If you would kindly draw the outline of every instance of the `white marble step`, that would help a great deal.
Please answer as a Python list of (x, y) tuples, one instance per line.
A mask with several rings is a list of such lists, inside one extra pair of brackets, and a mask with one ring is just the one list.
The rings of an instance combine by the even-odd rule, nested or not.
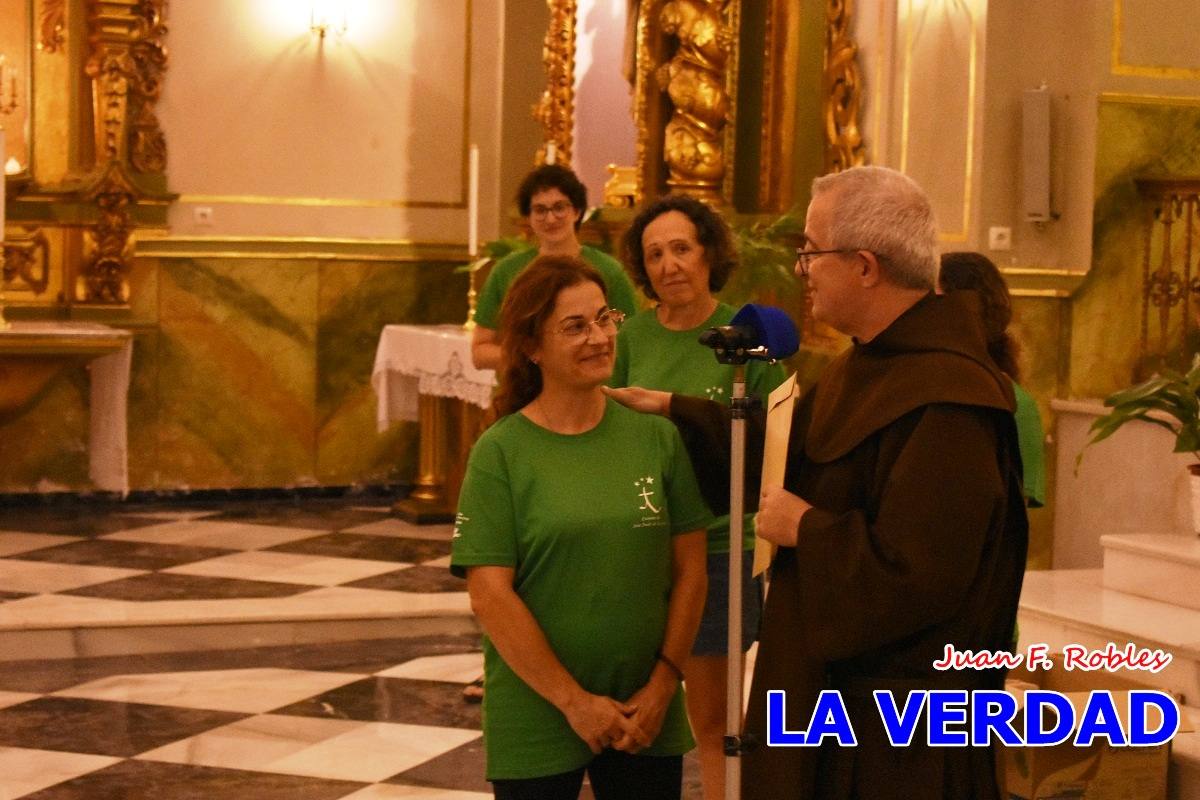
[(1169, 651), (1174, 659), (1160, 673), (1127, 670), (1111, 675), (1104, 673), (1084, 673), (1070, 676), (1071, 682), (1094, 682), (1094, 688), (1115, 688), (1113, 680), (1130, 682), (1170, 691), (1182, 698), (1195, 732), (1178, 734), (1173, 741), (1168, 781), (1168, 800), (1200, 800), (1200, 611), (1119, 592), (1104, 585), (1101, 569), (1037, 571), (1026, 573), (1019, 614), (1021, 651), (1033, 643), (1046, 643), (1052, 656), (1061, 656), (1061, 648), (1071, 643), (1098, 649), (1113, 641), (1119, 648), (1131, 642), (1140, 647)]
[(1101, 570), (1053, 570), (1027, 572), (1019, 612), (1021, 648), (1025, 650), (1031, 643), (1046, 643), (1051, 655), (1061, 655), (1063, 646), (1074, 644), (1100, 650), (1112, 641), (1119, 649), (1131, 642), (1139, 647), (1162, 650), (1173, 654), (1171, 663), (1158, 673), (1126, 669), (1107, 677), (1106, 673), (1080, 673), (1101, 680), (1108, 677), (1174, 692), (1188, 705), (1200, 706), (1200, 611), (1120, 592), (1103, 586)]
[(336, 586), (320, 588), (289, 597), (155, 601), (141, 602), (58, 594), (34, 595), (0, 604), (0, 661), (31, 658), (65, 658), (261, 646), (408, 636), (431, 625), (470, 629), (475, 625), (466, 592), (400, 592)]
[(1104, 552), (1103, 583), (1106, 588), (1200, 611), (1200, 538), (1193, 535), (1163, 534), (1119, 534), (1100, 537)]

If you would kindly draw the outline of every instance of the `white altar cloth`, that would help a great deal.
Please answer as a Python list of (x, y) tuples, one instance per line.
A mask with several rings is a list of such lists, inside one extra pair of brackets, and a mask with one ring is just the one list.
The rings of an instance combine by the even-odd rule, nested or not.
[(382, 433), (393, 423), (401, 420), (414, 421), (418, 420), (418, 397), (422, 395), (455, 398), (486, 409), (491, 405), (495, 381), (495, 371), (476, 369), (471, 362), (470, 349), (471, 334), (458, 325), (388, 325), (383, 328), (377, 348), (371, 379), (377, 398), (377, 430)]

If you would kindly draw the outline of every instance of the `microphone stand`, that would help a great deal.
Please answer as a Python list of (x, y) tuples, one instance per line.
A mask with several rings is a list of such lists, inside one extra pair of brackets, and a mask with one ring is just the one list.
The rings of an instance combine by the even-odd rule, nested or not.
[(744, 512), (744, 491), (746, 428), (747, 414), (758, 405), (756, 398), (746, 396), (745, 363), (752, 358), (773, 361), (765, 348), (731, 348), (715, 347), (717, 361), (734, 366), (731, 411), (729, 576), (727, 661), (726, 731), (723, 739), (723, 748), (726, 760), (725, 800), (741, 800), (741, 756), (751, 747), (750, 737), (742, 735), (744, 666), (741, 651), (742, 629), (742, 584)]

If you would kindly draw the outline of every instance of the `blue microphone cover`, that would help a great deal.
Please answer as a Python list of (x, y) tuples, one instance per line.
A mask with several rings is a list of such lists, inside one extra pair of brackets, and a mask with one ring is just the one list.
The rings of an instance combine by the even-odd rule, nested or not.
[(754, 304), (746, 304), (739, 310), (731, 321), (731, 325), (751, 327), (756, 331), (757, 344), (764, 346), (772, 359), (783, 359), (795, 353), (799, 347), (799, 333), (791, 318), (781, 309), (770, 306)]

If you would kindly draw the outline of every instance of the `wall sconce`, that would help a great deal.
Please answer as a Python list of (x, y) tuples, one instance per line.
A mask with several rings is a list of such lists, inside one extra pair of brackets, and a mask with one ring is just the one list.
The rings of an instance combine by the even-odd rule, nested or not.
[(327, 33), (331, 32), (339, 36), (345, 35), (347, 28), (347, 14), (345, 0), (314, 0), (311, 6), (310, 15), (310, 31), (321, 39), (325, 39)]
[(0, 114), (10, 114), (18, 107), (18, 83), (17, 70), (7, 65), (5, 55), (0, 52)]

